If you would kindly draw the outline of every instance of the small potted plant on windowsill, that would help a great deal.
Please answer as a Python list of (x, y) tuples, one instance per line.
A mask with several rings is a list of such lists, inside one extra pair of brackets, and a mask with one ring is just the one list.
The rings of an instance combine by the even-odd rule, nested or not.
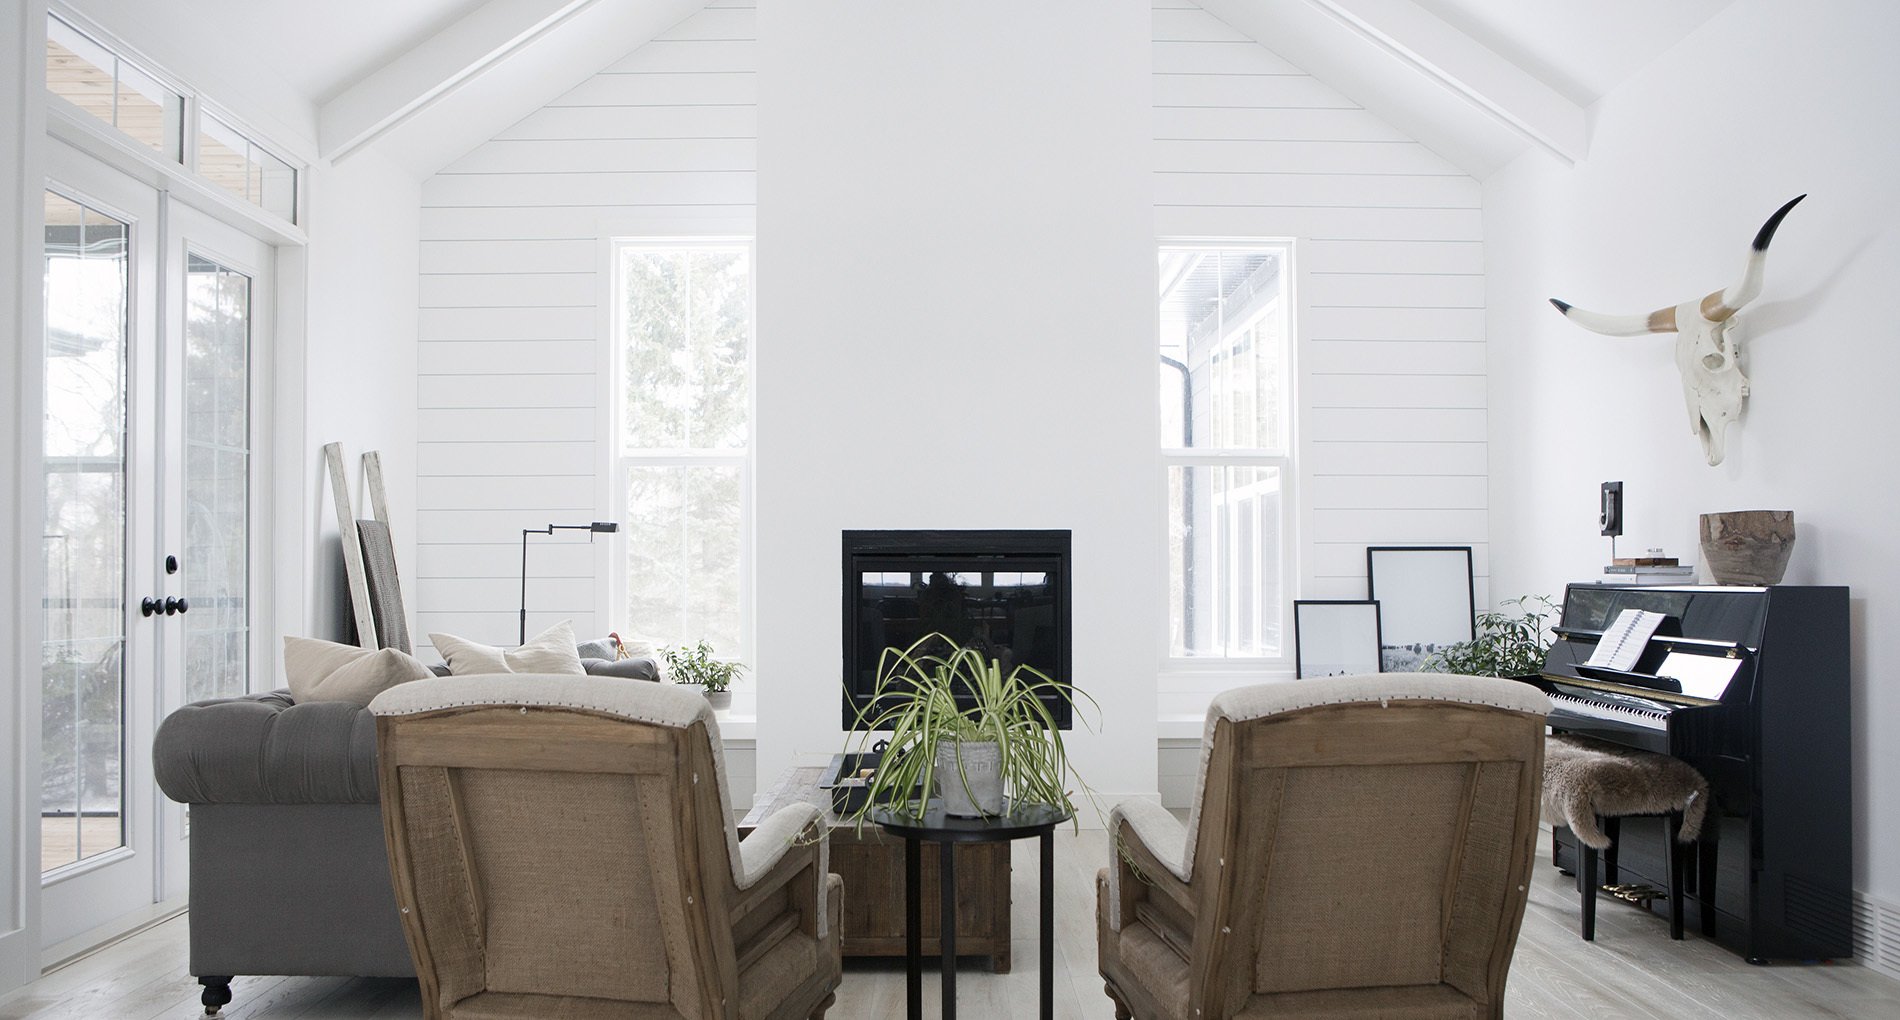
[(712, 645), (702, 639), (694, 646), (682, 646), (664, 649), (663, 653), (668, 675), (675, 684), (700, 686), (709, 703), (716, 709), (729, 708), (731, 698), (730, 685), (747, 668), (737, 661), (716, 659)]
[[(1060, 732), (1043, 699), (1052, 695), (1072, 703), (1079, 692), (1024, 664), (1005, 672), (1000, 661), (933, 632), (906, 648), (887, 648), (881, 656), (874, 695), (855, 721), (852, 753), (864, 754), (877, 732), (890, 734), (877, 769), (862, 778), (862, 806), (851, 817), (861, 824), (871, 806), (885, 806), (903, 814), (922, 815), (933, 795), (940, 796), (946, 814), (968, 817), (997, 815), (1012, 805), (1046, 804), (1074, 812), (1066, 783), (1079, 780), (1069, 762)], [(929, 654), (927, 648), (952, 648), (946, 655)]]

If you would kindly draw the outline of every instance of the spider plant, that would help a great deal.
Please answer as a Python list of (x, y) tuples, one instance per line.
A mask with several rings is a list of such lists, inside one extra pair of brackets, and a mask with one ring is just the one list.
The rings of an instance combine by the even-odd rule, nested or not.
[[(1065, 751), (1061, 734), (1042, 697), (1052, 694), (1074, 704), (1077, 694), (1093, 705), (1093, 699), (1025, 664), (1005, 672), (1000, 661), (977, 649), (960, 646), (941, 633), (931, 633), (904, 648), (886, 648), (881, 655), (873, 697), (858, 714), (849, 751), (866, 752), (876, 733), (890, 734), (878, 769), (867, 778), (866, 807), (853, 816), (861, 824), (870, 805), (882, 805), (904, 814), (921, 815), (938, 781), (969, 784), (962, 747), (972, 744), (993, 742), (1000, 754), (1000, 773), (1011, 804), (1045, 804), (1075, 811), (1065, 783), (1076, 776)], [(940, 776), (939, 746), (955, 747), (956, 774)], [(952, 648), (946, 655), (932, 654), (926, 648)]]

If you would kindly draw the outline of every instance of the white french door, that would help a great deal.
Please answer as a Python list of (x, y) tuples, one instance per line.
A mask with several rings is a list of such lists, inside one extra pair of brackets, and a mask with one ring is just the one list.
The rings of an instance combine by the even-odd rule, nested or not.
[(270, 248), (60, 143), (50, 145), (45, 203), (44, 482), (41, 810), (42, 945), (53, 946), (136, 915), (185, 894), (187, 821), (182, 808), (163, 799), (152, 776), (151, 741), (159, 720), (187, 699), (243, 693), (251, 672), (253, 519), (254, 361), (271, 263)]

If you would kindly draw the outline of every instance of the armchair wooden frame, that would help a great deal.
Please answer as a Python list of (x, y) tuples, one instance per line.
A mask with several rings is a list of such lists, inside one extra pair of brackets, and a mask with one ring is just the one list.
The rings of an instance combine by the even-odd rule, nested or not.
[[(840, 979), (838, 944), (839, 883), (823, 869), (816, 825), (753, 834), (744, 849), (750, 860), (757, 838), (789, 842), (774, 864), (764, 853), (743, 888), (735, 875), (729, 817), (706, 724), (696, 721), (684, 728), (641, 724), (615, 714), (562, 707), (487, 705), (377, 718), (383, 811), (396, 895), (429, 1020), (454, 1020), (458, 1004), (484, 994), (485, 891), (480, 862), (474, 859), (462, 789), (465, 774), (485, 769), (624, 777), (650, 854), (651, 874), (568, 876), (568, 880), (649, 883), (659, 918), (631, 920), (663, 929), (664, 961), (628, 960), (628, 967), (665, 966), (672, 1013), (691, 1020), (737, 1020), (747, 989), (741, 985), (746, 972), (797, 932), (818, 944), (817, 968), (774, 1004), (753, 1014), (761, 1020), (822, 1019)], [(549, 1015), (594, 1016), (609, 1000), (576, 998), (552, 988), (495, 1005), (538, 1007)], [(447, 826), (446, 845), (459, 848), (461, 859), (449, 867), (419, 867), (416, 834), (428, 825)], [(412, 811), (417, 797), (439, 801), (419, 821)]]
[[(1228, 1018), (1245, 1011), (1247, 1016), (1357, 1015), (1362, 999), (1365, 1015), (1412, 1015), (1401, 1008), (1426, 995), (1466, 1016), (1502, 1017), (1506, 977), (1524, 909), (1538, 823), (1544, 731), (1541, 713), (1450, 700), (1396, 700), (1310, 706), (1250, 719), (1226, 718), (1211, 710), (1197, 828), (1191, 848), (1187, 829), (1152, 804), (1117, 816), (1112, 825), (1119, 853), (1099, 881), (1100, 967), (1118, 1018)], [(1412, 935), (1365, 931), (1364, 939), (1410, 939), (1411, 959), (1438, 962), (1436, 980), (1415, 973), (1380, 989), (1360, 973), (1340, 990), (1325, 983), (1343, 966), (1295, 959), (1308, 944), (1273, 938), (1272, 927), (1288, 915), (1274, 912), (1277, 857), (1301, 843), (1286, 831), (1305, 832), (1307, 846), (1329, 823), (1294, 817), (1315, 803), (1311, 787), (1296, 798), (1301, 769), (1378, 768), (1349, 774), (1403, 783), (1408, 768), (1437, 766), (1445, 797), (1456, 816), (1443, 824), (1444, 846), (1420, 850), (1443, 855), (1436, 921), (1401, 920), (1395, 929)], [(1381, 883), (1377, 870), (1354, 877), (1343, 864), (1333, 870), (1335, 882)], [(1137, 930), (1147, 959), (1137, 967), (1121, 936)], [(1363, 819), (1339, 831), (1364, 831)]]

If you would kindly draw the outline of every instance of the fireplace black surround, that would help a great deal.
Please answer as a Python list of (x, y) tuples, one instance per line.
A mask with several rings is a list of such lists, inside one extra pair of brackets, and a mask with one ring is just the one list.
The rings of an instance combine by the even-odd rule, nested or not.
[[(1070, 562), (1071, 534), (1068, 530), (860, 530), (843, 532), (843, 726), (850, 731), (872, 699), (881, 654), (886, 647), (906, 647), (927, 633), (939, 632), (1001, 661), (1005, 672), (1018, 665), (1028, 665), (1061, 682), (1070, 683), (1072, 662)], [(1060, 729), (1072, 728), (1072, 708), (1066, 700), (1050, 694), (1043, 701)]]

